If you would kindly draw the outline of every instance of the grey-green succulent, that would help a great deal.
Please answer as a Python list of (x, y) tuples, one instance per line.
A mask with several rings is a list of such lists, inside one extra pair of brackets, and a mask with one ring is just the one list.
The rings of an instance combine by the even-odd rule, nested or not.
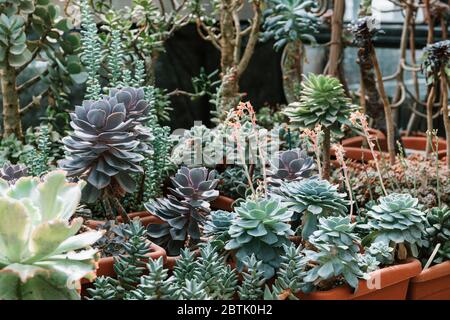
[(242, 273), (242, 282), (238, 289), (239, 298), (242, 300), (261, 300), (264, 294), (263, 287), (266, 281), (264, 274), (262, 270), (262, 262), (257, 260), (254, 254), (246, 258), (243, 262), (245, 266), (245, 269)]
[(371, 207), (367, 214), (369, 218), (368, 224), (372, 228), (373, 232), (364, 239), (364, 243), (367, 243), (380, 241), (394, 248), (394, 257), (399, 260), (404, 260), (411, 255), (417, 258), (418, 254), (418, 246), (421, 246), (423, 241), (423, 234), (426, 220), (424, 212), (419, 209), (418, 199), (413, 197), (409, 194), (402, 194), (394, 193), (378, 199), (378, 204)]
[(356, 290), (358, 287), (358, 278), (368, 278), (361, 268), (358, 263), (358, 254), (360, 251), (358, 244), (361, 241), (354, 231), (355, 223), (352, 224), (349, 217), (330, 217), (326, 218), (320, 218), (318, 228), (308, 240), (314, 246), (314, 250), (304, 250), (305, 259), (309, 265), (315, 265), (307, 271), (303, 280), (305, 284), (303, 288), (303, 292), (308, 292), (318, 289), (329, 289), (329, 286), (341, 280), (343, 280)]
[(440, 253), (446, 252), (445, 247), (449, 248), (450, 242), (450, 210), (448, 207), (444, 207), (440, 208), (436, 207), (429, 210), (426, 215), (427, 222), (424, 234), (424, 245), (423, 249), (424, 260), (428, 260), (436, 246), (441, 243), (441, 248), (438, 252), (433, 261), (433, 262), (438, 263), (445, 261), (450, 259), (448, 253), (443, 255)]
[(95, 272), (95, 263), (97, 251), (90, 246), (102, 236), (101, 232), (94, 231), (79, 233), (83, 222), (82, 218), (72, 218), (79, 203), (84, 182), (72, 183), (66, 182), (66, 173), (61, 171), (54, 171), (47, 174), (42, 181), (38, 178), (28, 177), (19, 178), (14, 185), (9, 185), (5, 180), (0, 181), (0, 300), (33, 299), (48, 299), (52, 300), (63, 299), (79, 299), (80, 279), (84, 278), (93, 279)]
[(143, 172), (139, 163), (145, 158), (140, 152), (146, 149), (145, 139), (150, 137), (137, 122), (137, 118), (142, 117), (146, 109), (144, 101), (139, 99), (141, 90), (132, 90), (124, 89), (116, 92), (114, 96), (95, 101), (84, 101), (82, 106), (75, 106), (75, 112), (71, 113), (71, 126), (74, 130), (71, 134), (62, 139), (68, 154), (64, 160), (60, 162), (60, 166), (72, 176), (83, 176), (88, 183), (85, 193), (87, 201), (92, 202), (108, 187), (112, 185), (126, 192), (133, 192), (137, 186), (130, 174)]
[(384, 266), (392, 264), (394, 261), (393, 248), (386, 244), (386, 243), (379, 241), (375, 242), (373, 242), (369, 247), (365, 248), (365, 250), (366, 254), (371, 256), (375, 258), (380, 264), (380, 265), (384, 265)]
[(288, 237), (293, 235), (289, 222), (293, 213), (284, 206), (277, 200), (265, 199), (260, 200), (248, 200), (234, 209), (238, 216), (233, 222), (229, 230), (229, 234), (231, 239), (225, 246), (225, 250), (236, 250), (236, 254), (238, 269), (242, 270), (244, 266), (243, 261), (253, 254), (262, 262), (262, 269), (266, 278), (272, 277), (275, 273), (275, 269), (278, 268), (281, 262), (280, 256), (283, 250), (283, 245), (289, 243)]
[(319, 218), (331, 216), (343, 216), (347, 215), (349, 202), (346, 198), (346, 194), (338, 192), (338, 186), (330, 184), (327, 180), (324, 180), (314, 177), (309, 179), (305, 179), (300, 181), (294, 181), (287, 183), (282, 183), (278, 189), (274, 190), (275, 196), (280, 196), (283, 203), (287, 205), (290, 209), (296, 213), (293, 220), (298, 223), (301, 219), (301, 234), (304, 240), (308, 240), (309, 236), (317, 229)]

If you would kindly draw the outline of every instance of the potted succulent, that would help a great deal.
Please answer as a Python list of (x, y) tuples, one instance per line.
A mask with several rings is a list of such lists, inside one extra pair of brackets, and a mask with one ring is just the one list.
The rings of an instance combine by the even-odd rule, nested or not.
[(423, 255), (426, 259), (423, 259), (424, 267), (421, 273), (412, 279), (408, 291), (408, 299), (415, 300), (434, 300), (439, 299), (450, 300), (450, 211), (447, 207), (439, 208), (435, 207), (428, 211), (427, 216), (427, 226), (425, 229), (426, 244), (423, 249)]
[(173, 188), (168, 189), (172, 193), (165, 198), (159, 198), (151, 201), (145, 204), (146, 209), (164, 222), (159, 224), (149, 224), (148, 229), (149, 235), (154, 242), (164, 247), (168, 255), (167, 264), (172, 267), (176, 259), (180, 258), (181, 249), (194, 247), (201, 241), (201, 227), (203, 226), (210, 211), (210, 202), (217, 198), (219, 193), (216, 189), (219, 182), (215, 177), (217, 172), (213, 171), (209, 172), (207, 168), (195, 168), (181, 167), (172, 179)]
[(66, 173), (62, 171), (54, 171), (45, 175), (42, 179), (34, 177), (21, 177), (13, 185), (0, 178), (0, 239), (2, 256), (0, 258), (0, 300), (33, 299), (48, 299), (52, 300), (67, 299), (79, 299), (80, 280), (85, 277), (91, 279), (95, 277), (97, 254), (97, 250), (91, 247), (103, 234), (97, 231), (79, 232), (83, 222), (82, 218), (72, 218), (79, 203), (84, 182), (75, 183), (66, 181)]

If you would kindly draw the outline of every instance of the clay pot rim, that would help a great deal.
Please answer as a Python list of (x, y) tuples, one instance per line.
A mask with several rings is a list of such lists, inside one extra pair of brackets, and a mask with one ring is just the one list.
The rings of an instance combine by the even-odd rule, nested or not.
[[(161, 223), (163, 221), (162, 220), (150, 212), (146, 211), (140, 211), (138, 212), (134, 212), (127, 214), (128, 216), (131, 220), (137, 217), (138, 217), (143, 221), (147, 221), (146, 225), (157, 222)], [(84, 223), (86, 225), (92, 228), (96, 228), (97, 226), (105, 223), (109, 221), (108, 220), (104, 220), (86, 219)], [(122, 217), (118, 216), (120, 217), (117, 217), (117, 221), (122, 224)]]
[(435, 265), (423, 270), (420, 274), (415, 277), (411, 279), (411, 282), (416, 283), (420, 283), (429, 281), (441, 278), (450, 275), (450, 261), (446, 261)]
[[(391, 266), (374, 271), (369, 275), (372, 277), (379, 273), (381, 278), (382, 276), (381, 288), (377, 289), (369, 289), (367, 286), (367, 280), (360, 279), (358, 289), (355, 293), (349, 285), (342, 286), (326, 291), (319, 291), (306, 294), (304, 295), (315, 300), (321, 300), (351, 299), (363, 296), (394, 285), (418, 275), (422, 269), (420, 261), (416, 259), (410, 258), (404, 263)], [(393, 278), (392, 274), (396, 274), (397, 276)], [(304, 293), (298, 293), (301, 295)]]

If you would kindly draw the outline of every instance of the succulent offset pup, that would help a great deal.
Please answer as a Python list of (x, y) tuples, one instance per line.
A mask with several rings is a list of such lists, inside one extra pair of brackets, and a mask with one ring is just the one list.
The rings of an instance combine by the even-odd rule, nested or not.
[[(100, 195), (105, 196), (105, 191), (121, 195), (125, 192), (133, 192), (137, 186), (130, 174), (135, 173), (142, 173), (142, 168), (139, 164), (145, 157), (140, 153), (148, 148), (145, 140), (152, 136), (140, 124), (148, 109), (147, 104), (143, 99), (143, 89), (126, 88), (115, 92), (113, 96), (104, 98), (98, 101), (83, 101), (82, 106), (75, 106), (75, 112), (71, 113), (71, 127), (75, 130), (62, 140), (69, 155), (59, 164), (71, 176), (81, 176), (88, 182), (84, 194), (88, 202), (94, 202)], [(110, 188), (113, 183), (114, 188)]]
[(27, 176), (27, 167), (21, 164), (18, 164), (14, 165), (8, 162), (5, 162), (3, 166), (0, 170), (0, 178), (6, 181), (11, 184), (14, 184), (19, 178)]
[(315, 167), (314, 160), (313, 158), (309, 156), (305, 150), (297, 149), (293, 149), (291, 150), (283, 151), (277, 153), (277, 158), (273, 161), (271, 161), (270, 182), (275, 185), (280, 185), (280, 181), (294, 181), (303, 179), (311, 176)]
[(53, 171), (44, 176), (43, 181), (36, 177), (20, 177), (14, 185), (10, 185), (5, 181), (0, 179), (0, 300), (19, 299), (80, 299), (77, 289), (80, 285), (79, 280), (84, 277), (93, 278), (95, 269), (96, 250), (89, 247), (102, 236), (102, 232), (92, 231), (78, 234), (83, 222), (82, 218), (72, 218), (81, 197), (81, 190), (86, 182), (70, 183), (66, 182), (66, 173), (62, 171)]

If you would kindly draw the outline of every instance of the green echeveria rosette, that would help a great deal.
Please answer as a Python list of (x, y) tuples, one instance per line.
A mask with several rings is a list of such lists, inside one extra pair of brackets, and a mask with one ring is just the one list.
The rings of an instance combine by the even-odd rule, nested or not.
[(293, 235), (289, 222), (293, 213), (276, 200), (263, 199), (255, 201), (249, 199), (234, 210), (238, 216), (233, 222), (229, 230), (229, 234), (231, 239), (225, 246), (225, 250), (235, 250), (238, 267), (241, 271), (244, 266), (243, 261), (253, 254), (262, 262), (262, 268), (266, 278), (272, 277), (279, 266), (281, 262), (281, 257), (283, 250), (283, 245), (288, 245), (289, 241), (288, 237)]
[(435, 263), (440, 263), (447, 260), (450, 260), (450, 257), (448, 248), (450, 248), (450, 210), (448, 207), (444, 207), (440, 208), (436, 207), (429, 210), (426, 215), (427, 223), (424, 234), (425, 241), (424, 248), (424, 254), (421, 254), (426, 257), (423, 262), (426, 263), (426, 261), (431, 255), (433, 251), (438, 244), (441, 244), (440, 248), (438, 252), (433, 261)]
[[(418, 209), (418, 199), (408, 194), (400, 194), (394, 193), (378, 199), (378, 204), (371, 207), (367, 214), (369, 218), (368, 224), (374, 231), (366, 238), (364, 242), (375, 242), (379, 241), (395, 248), (400, 244), (406, 245), (412, 255), (417, 258), (418, 252), (418, 246), (421, 246), (423, 241), (423, 234), (426, 222), (425, 213)], [(405, 254), (397, 253), (396, 257), (401, 260), (406, 259)]]
[(349, 98), (346, 95), (343, 86), (338, 79), (330, 76), (316, 75), (311, 73), (307, 75), (302, 83), (302, 89), (300, 101), (292, 103), (286, 108), (284, 112), (290, 119), (291, 124), (296, 127), (313, 129), (318, 124), (329, 129), (336, 134), (341, 134), (340, 127), (343, 124), (351, 125), (349, 121), (350, 114), (354, 109)]
[(358, 262), (360, 250), (358, 243), (361, 241), (354, 231), (356, 223), (351, 223), (350, 217), (330, 217), (326, 218), (320, 218), (318, 228), (309, 239), (309, 241), (315, 250), (304, 250), (305, 260), (314, 267), (308, 270), (303, 280), (305, 283), (304, 291), (308, 292), (312, 291), (316, 288), (320, 288), (324, 289), (331, 284), (342, 279), (356, 290), (358, 287), (358, 278), (367, 278), (367, 276), (362, 270)]
[(350, 203), (346, 198), (346, 193), (339, 193), (337, 185), (331, 185), (328, 181), (315, 177), (308, 179), (284, 183), (274, 192), (273, 196), (280, 197), (281, 201), (297, 214), (292, 221), (299, 223), (301, 218), (301, 232), (303, 239), (308, 240), (309, 236), (317, 229), (318, 221), (319, 217), (338, 216), (343, 216), (347, 215), (348, 207)]

